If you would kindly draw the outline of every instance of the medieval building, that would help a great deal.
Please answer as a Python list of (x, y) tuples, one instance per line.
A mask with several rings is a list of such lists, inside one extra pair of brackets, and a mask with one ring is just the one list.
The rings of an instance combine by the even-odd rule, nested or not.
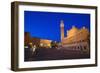
[[(62, 47), (65, 47), (67, 49), (74, 49), (78, 50), (76, 49), (80, 50), (83, 49), (87, 51), (89, 51), (90, 45), (90, 36), (89, 32), (87, 28), (83, 26), (81, 29), (76, 28), (78, 27), (72, 26), (72, 28), (71, 29), (66, 31), (66, 35), (67, 35), (65, 38), (64, 34), (65, 36), (64, 27), (64, 23), (61, 19), (60, 25), (61, 35), (61, 42), (58, 43), (61, 43)], [(35, 45), (37, 47), (43, 47), (50, 48), (51, 46), (51, 44), (52, 40), (42, 39), (35, 37), (31, 37), (29, 33), (27, 32), (25, 32), (25, 33), (24, 37), (25, 35), (24, 39), (25, 45), (29, 45), (30, 43), (34, 46)]]
[(65, 38), (64, 33), (64, 23), (62, 20), (60, 24), (61, 32), (61, 42), (62, 46), (67, 48), (70, 49), (80, 49), (84, 50), (89, 51), (89, 45), (90, 47), (89, 41), (90, 43), (90, 37), (88, 29), (85, 27), (81, 27), (83, 28), (79, 29), (74, 26), (73, 25), (71, 29), (66, 31), (67, 36)]
[(43, 39), (42, 39), (35, 37), (31, 37), (30, 34), (31, 33), (25, 32), (24, 37), (25, 35), (24, 39), (24, 43), (25, 45), (29, 45), (32, 44), (33, 46), (40, 47), (44, 47), (48, 48), (51, 47), (51, 40)]

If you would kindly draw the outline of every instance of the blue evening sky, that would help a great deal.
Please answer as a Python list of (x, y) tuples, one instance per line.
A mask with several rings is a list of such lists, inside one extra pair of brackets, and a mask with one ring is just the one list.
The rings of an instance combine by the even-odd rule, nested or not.
[(56, 41), (60, 41), (60, 36), (61, 38), (60, 31), (60, 21), (63, 20), (64, 22), (64, 24), (65, 28), (64, 26), (65, 35), (66, 37), (66, 30), (67, 30), (71, 29), (73, 25), (78, 28), (80, 29), (81, 28), (84, 26), (90, 31), (90, 14), (86, 14), (72, 13), (66, 13), (50, 12), (44, 12), (28, 11), (24, 11), (24, 24), (25, 22), (24, 26), (25, 24), (24, 28), (24, 32), (29, 32), (32, 38), (33, 37), (38, 37), (43, 39), (47, 39)]

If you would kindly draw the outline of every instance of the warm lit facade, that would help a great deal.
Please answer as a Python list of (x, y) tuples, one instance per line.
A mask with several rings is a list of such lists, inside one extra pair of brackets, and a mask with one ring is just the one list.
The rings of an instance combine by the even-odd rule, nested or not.
[(25, 32), (24, 36), (25, 34), (24, 41), (25, 45), (29, 45), (31, 42), (31, 44), (36, 46), (39, 47), (40, 43), (40, 39), (36, 37), (31, 37), (29, 33), (28, 32)]
[(30, 34), (27, 32), (25, 32), (24, 35), (24, 45), (29, 45), (30, 42), (32, 42), (31, 39)]
[(41, 48), (43, 46), (49, 48), (47, 47), (51, 47), (51, 40), (46, 40), (42, 39), (41, 38), (40, 43)]
[(48, 48), (51, 47), (51, 40), (42, 39), (35, 37), (31, 37), (29, 33), (28, 32), (24, 32), (26, 33), (23, 35), (25, 35), (24, 39), (25, 45), (29, 45), (30, 43), (34, 46), (35, 45), (37, 47), (44, 47)]
[[(70, 48), (75, 48), (73, 49), (77, 48), (76, 49), (82, 48), (80, 49), (89, 49), (89, 39), (90, 37), (89, 32), (87, 28), (83, 27), (80, 29), (79, 29), (74, 26), (71, 26), (73, 27), (69, 30), (67, 30), (67, 37), (62, 36), (64, 35), (64, 22), (61, 21), (60, 28), (61, 26), (61, 40), (62, 46)], [(63, 25), (63, 26), (62, 27), (62, 25)]]

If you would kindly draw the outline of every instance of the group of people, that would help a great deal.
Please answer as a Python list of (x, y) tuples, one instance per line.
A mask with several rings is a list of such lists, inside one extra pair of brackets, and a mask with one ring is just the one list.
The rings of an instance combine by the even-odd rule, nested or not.
[(37, 49), (36, 45), (34, 45), (31, 43), (28, 44), (30, 45), (25, 46), (24, 51), (24, 60), (26, 61), (30, 61), (36, 53), (36, 47)]

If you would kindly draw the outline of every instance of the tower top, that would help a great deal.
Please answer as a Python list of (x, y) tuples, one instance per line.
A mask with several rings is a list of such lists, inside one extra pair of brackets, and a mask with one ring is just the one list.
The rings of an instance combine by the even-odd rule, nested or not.
[(74, 24), (72, 27), (73, 28), (75, 28)]
[(85, 26), (81, 27), (84, 29), (85, 29)]
[(60, 22), (60, 26), (63, 27), (64, 27), (64, 23), (62, 19)]

